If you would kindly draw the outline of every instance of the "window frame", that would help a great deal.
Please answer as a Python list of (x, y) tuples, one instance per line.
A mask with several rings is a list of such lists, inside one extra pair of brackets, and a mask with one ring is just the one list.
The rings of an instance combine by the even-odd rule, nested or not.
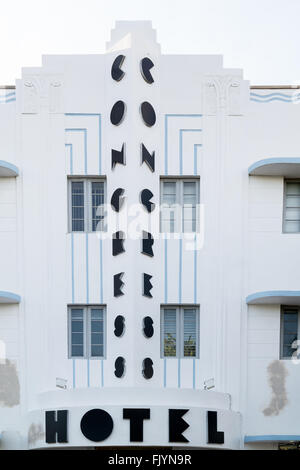
[[(200, 306), (197, 304), (162, 304), (161, 307), (161, 329), (160, 350), (160, 354), (161, 358), (166, 359), (200, 359)], [(176, 309), (176, 356), (166, 356), (164, 353), (164, 311), (167, 309)], [(188, 310), (186, 309), (195, 310), (196, 316), (196, 351), (195, 356), (184, 356), (184, 310)]]
[[(286, 178), (284, 179), (283, 192), (283, 211), (282, 228), (282, 232), (283, 234), (294, 235), (300, 234), (300, 227), (298, 232), (292, 232), (286, 231), (285, 227), (286, 217), (286, 208), (287, 188), (287, 184), (290, 183), (295, 183), (300, 185), (300, 179), (298, 178), (292, 179), (294, 178)], [(300, 225), (300, 220), (299, 223)]]
[[(199, 232), (199, 217), (197, 207), (200, 203), (200, 176), (162, 176), (160, 179), (160, 207), (163, 203), (163, 188), (165, 182), (172, 182), (176, 183), (176, 190), (175, 197), (176, 195), (175, 203), (181, 206), (180, 216), (181, 218), (179, 232), (164, 232), (162, 229), (162, 210), (160, 210), (160, 233), (165, 233), (169, 234), (176, 233), (195, 233)], [(189, 183), (190, 182), (196, 183), (196, 224), (195, 231), (184, 231), (184, 208), (183, 199), (184, 191), (183, 193), (184, 183)], [(178, 222), (175, 217), (175, 229), (177, 229)]]
[[(284, 336), (284, 318), (285, 310), (288, 309), (292, 310), (293, 309), (298, 311), (298, 322), (297, 341), (299, 341), (300, 339), (300, 306), (295, 305), (281, 305), (280, 314), (280, 344), (279, 359), (282, 360), (292, 360), (294, 356), (284, 356), (283, 353), (283, 348), (284, 344), (283, 340)], [(294, 351), (296, 352), (298, 348), (295, 348)], [(300, 344), (298, 347), (300, 348)]]
[[(68, 176), (68, 233), (95, 233), (100, 230), (93, 230), (92, 205), (92, 183), (100, 182), (103, 183), (103, 193), (104, 201), (103, 203), (105, 207), (107, 199), (107, 191), (106, 178), (102, 176)], [(83, 182), (84, 206), (84, 230), (80, 231), (76, 231), (72, 230), (72, 182)], [(106, 231), (105, 226), (102, 226), (100, 232)]]
[[(106, 309), (106, 305), (91, 304), (87, 305), (77, 304), (72, 305), (68, 305), (68, 358), (70, 359), (87, 360), (85, 359), (93, 360), (106, 359), (107, 337), (106, 331), (107, 325)], [(103, 309), (103, 356), (91, 356), (91, 309)], [(72, 311), (78, 309), (83, 310), (83, 349), (84, 353), (83, 356), (72, 356)]]

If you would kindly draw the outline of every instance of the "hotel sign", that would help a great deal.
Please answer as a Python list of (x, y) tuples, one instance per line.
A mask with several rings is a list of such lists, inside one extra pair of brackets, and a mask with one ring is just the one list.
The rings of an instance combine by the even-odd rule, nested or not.
[(162, 406), (138, 407), (105, 406), (105, 410), (99, 407), (89, 408), (73, 408), (44, 411), (44, 446), (40, 441), (38, 447), (59, 446), (126, 446), (135, 445), (160, 446), (194, 446), (230, 448), (239, 448), (240, 436), (240, 414), (227, 410), (218, 410), (198, 408), (179, 408)]

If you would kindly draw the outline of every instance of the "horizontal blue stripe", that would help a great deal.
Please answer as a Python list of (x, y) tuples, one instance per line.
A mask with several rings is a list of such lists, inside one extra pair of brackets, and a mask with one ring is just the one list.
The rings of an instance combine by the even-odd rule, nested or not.
[(275, 442), (284, 441), (300, 441), (300, 435), (256, 435), (254, 436), (245, 436), (244, 441), (246, 443), (254, 442), (258, 442), (277, 441)]

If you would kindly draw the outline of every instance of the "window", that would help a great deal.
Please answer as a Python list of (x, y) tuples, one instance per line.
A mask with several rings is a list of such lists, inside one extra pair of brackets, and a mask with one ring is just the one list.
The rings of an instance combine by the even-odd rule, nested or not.
[(199, 202), (199, 179), (175, 179), (170, 178), (161, 180), (161, 232), (173, 233), (188, 232), (196, 232), (197, 228), (197, 205)]
[(284, 212), (283, 231), (286, 233), (300, 233), (300, 181), (291, 180), (285, 182)]
[(104, 223), (105, 184), (104, 179), (89, 179), (85, 178), (81, 179), (69, 179), (69, 232), (86, 232), (101, 231), (105, 230)]
[(77, 307), (69, 307), (69, 357), (74, 358), (103, 358), (105, 355), (105, 310), (103, 306), (81, 306)]
[(162, 309), (162, 342), (162, 357), (175, 357), (180, 358), (199, 357), (199, 314), (198, 307), (192, 306), (164, 306)]
[(280, 355), (281, 359), (292, 359), (293, 354), (297, 353), (298, 346), (297, 341), (299, 337), (299, 327), (300, 323), (299, 318), (300, 307), (282, 307), (281, 320), (281, 353)]

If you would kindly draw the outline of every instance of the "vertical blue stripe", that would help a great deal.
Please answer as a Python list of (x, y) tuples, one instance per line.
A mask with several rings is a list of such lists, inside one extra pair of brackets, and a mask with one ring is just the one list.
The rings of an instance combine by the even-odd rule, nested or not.
[(73, 145), (71, 143), (67, 143), (66, 142), (65, 147), (68, 147), (70, 150), (70, 173), (72, 176), (73, 172)]
[(165, 357), (164, 359), (164, 388), (166, 388), (167, 376), (167, 362)]
[(98, 115), (99, 129), (99, 164), (99, 175), (103, 174), (102, 173), (102, 138), (101, 127), (102, 129), (101, 118), (101, 114)]
[(180, 129), (179, 134), (179, 174), (182, 175), (183, 173), (183, 154), (182, 156), (183, 150), (183, 137), (182, 135), (183, 131), (184, 130)]
[(88, 258), (89, 254), (88, 245), (88, 233), (86, 233), (86, 301), (88, 305), (89, 303), (89, 262)]
[(74, 284), (74, 235), (75, 234), (71, 233), (71, 266), (72, 288), (72, 303), (74, 304), (75, 295)]
[(74, 145), (70, 144), (70, 174), (73, 175), (73, 146)]
[(195, 389), (195, 358), (193, 358), (193, 389)]
[(67, 128), (66, 127), (65, 132), (83, 132), (84, 138), (84, 162), (85, 174), (87, 174), (87, 157), (88, 159), (87, 152), (87, 129), (85, 128)]
[(100, 252), (100, 303), (103, 304), (103, 259), (102, 252), (103, 254), (102, 247), (102, 239), (100, 239), (100, 248), (99, 246)]
[(168, 175), (168, 115), (165, 115), (165, 175)]
[(90, 361), (91, 360), (87, 359), (87, 386), (89, 389), (90, 385)]
[[(67, 113), (64, 115), (69, 116), (97, 117), (98, 119), (98, 129), (99, 135), (98, 134), (99, 155), (99, 175), (101, 175), (102, 169), (102, 125), (101, 114), (97, 113)], [(86, 134), (85, 138), (87, 141), (87, 129), (78, 129), (74, 128), (76, 129), (64, 129), (67, 131), (72, 130), (70, 131), (75, 131), (77, 130), (81, 131), (85, 131)], [(85, 142), (85, 151), (86, 155), (85, 164), (86, 169), (85, 174), (87, 174), (87, 142)]]
[(197, 302), (197, 235), (195, 232), (195, 238), (194, 255), (194, 304), (198, 303)]
[(75, 360), (74, 358), (72, 362), (73, 362), (72, 366), (73, 364), (73, 387), (75, 390), (76, 386), (76, 367)]
[(165, 142), (165, 175), (168, 175), (168, 119), (169, 117), (178, 118), (182, 117), (185, 118), (198, 118), (202, 117), (202, 114), (166, 114), (165, 117), (165, 130), (164, 134)]
[[(200, 132), (203, 130), (201, 129), (180, 129), (179, 132), (179, 161), (180, 175), (184, 174), (183, 173), (183, 133), (186, 132)], [(195, 171), (195, 160), (197, 163), (197, 150), (195, 150), (195, 145), (200, 146), (202, 145), (200, 144), (195, 144), (194, 147), (194, 174), (196, 174)]]
[(165, 263), (165, 277), (164, 282), (165, 280), (164, 293), (164, 302), (167, 303), (168, 299), (168, 250), (167, 239), (165, 239), (164, 247), (165, 249), (165, 255), (164, 259)]
[(84, 129), (84, 163), (85, 171), (85, 175), (87, 175), (87, 129)]
[(179, 304), (181, 304), (182, 300), (182, 239), (180, 239), (179, 242), (179, 279), (178, 286), (179, 300)]
[(104, 384), (104, 362), (102, 358), (101, 363), (101, 385), (103, 388)]
[(181, 361), (179, 357), (178, 359), (178, 388), (182, 387), (181, 386)]

